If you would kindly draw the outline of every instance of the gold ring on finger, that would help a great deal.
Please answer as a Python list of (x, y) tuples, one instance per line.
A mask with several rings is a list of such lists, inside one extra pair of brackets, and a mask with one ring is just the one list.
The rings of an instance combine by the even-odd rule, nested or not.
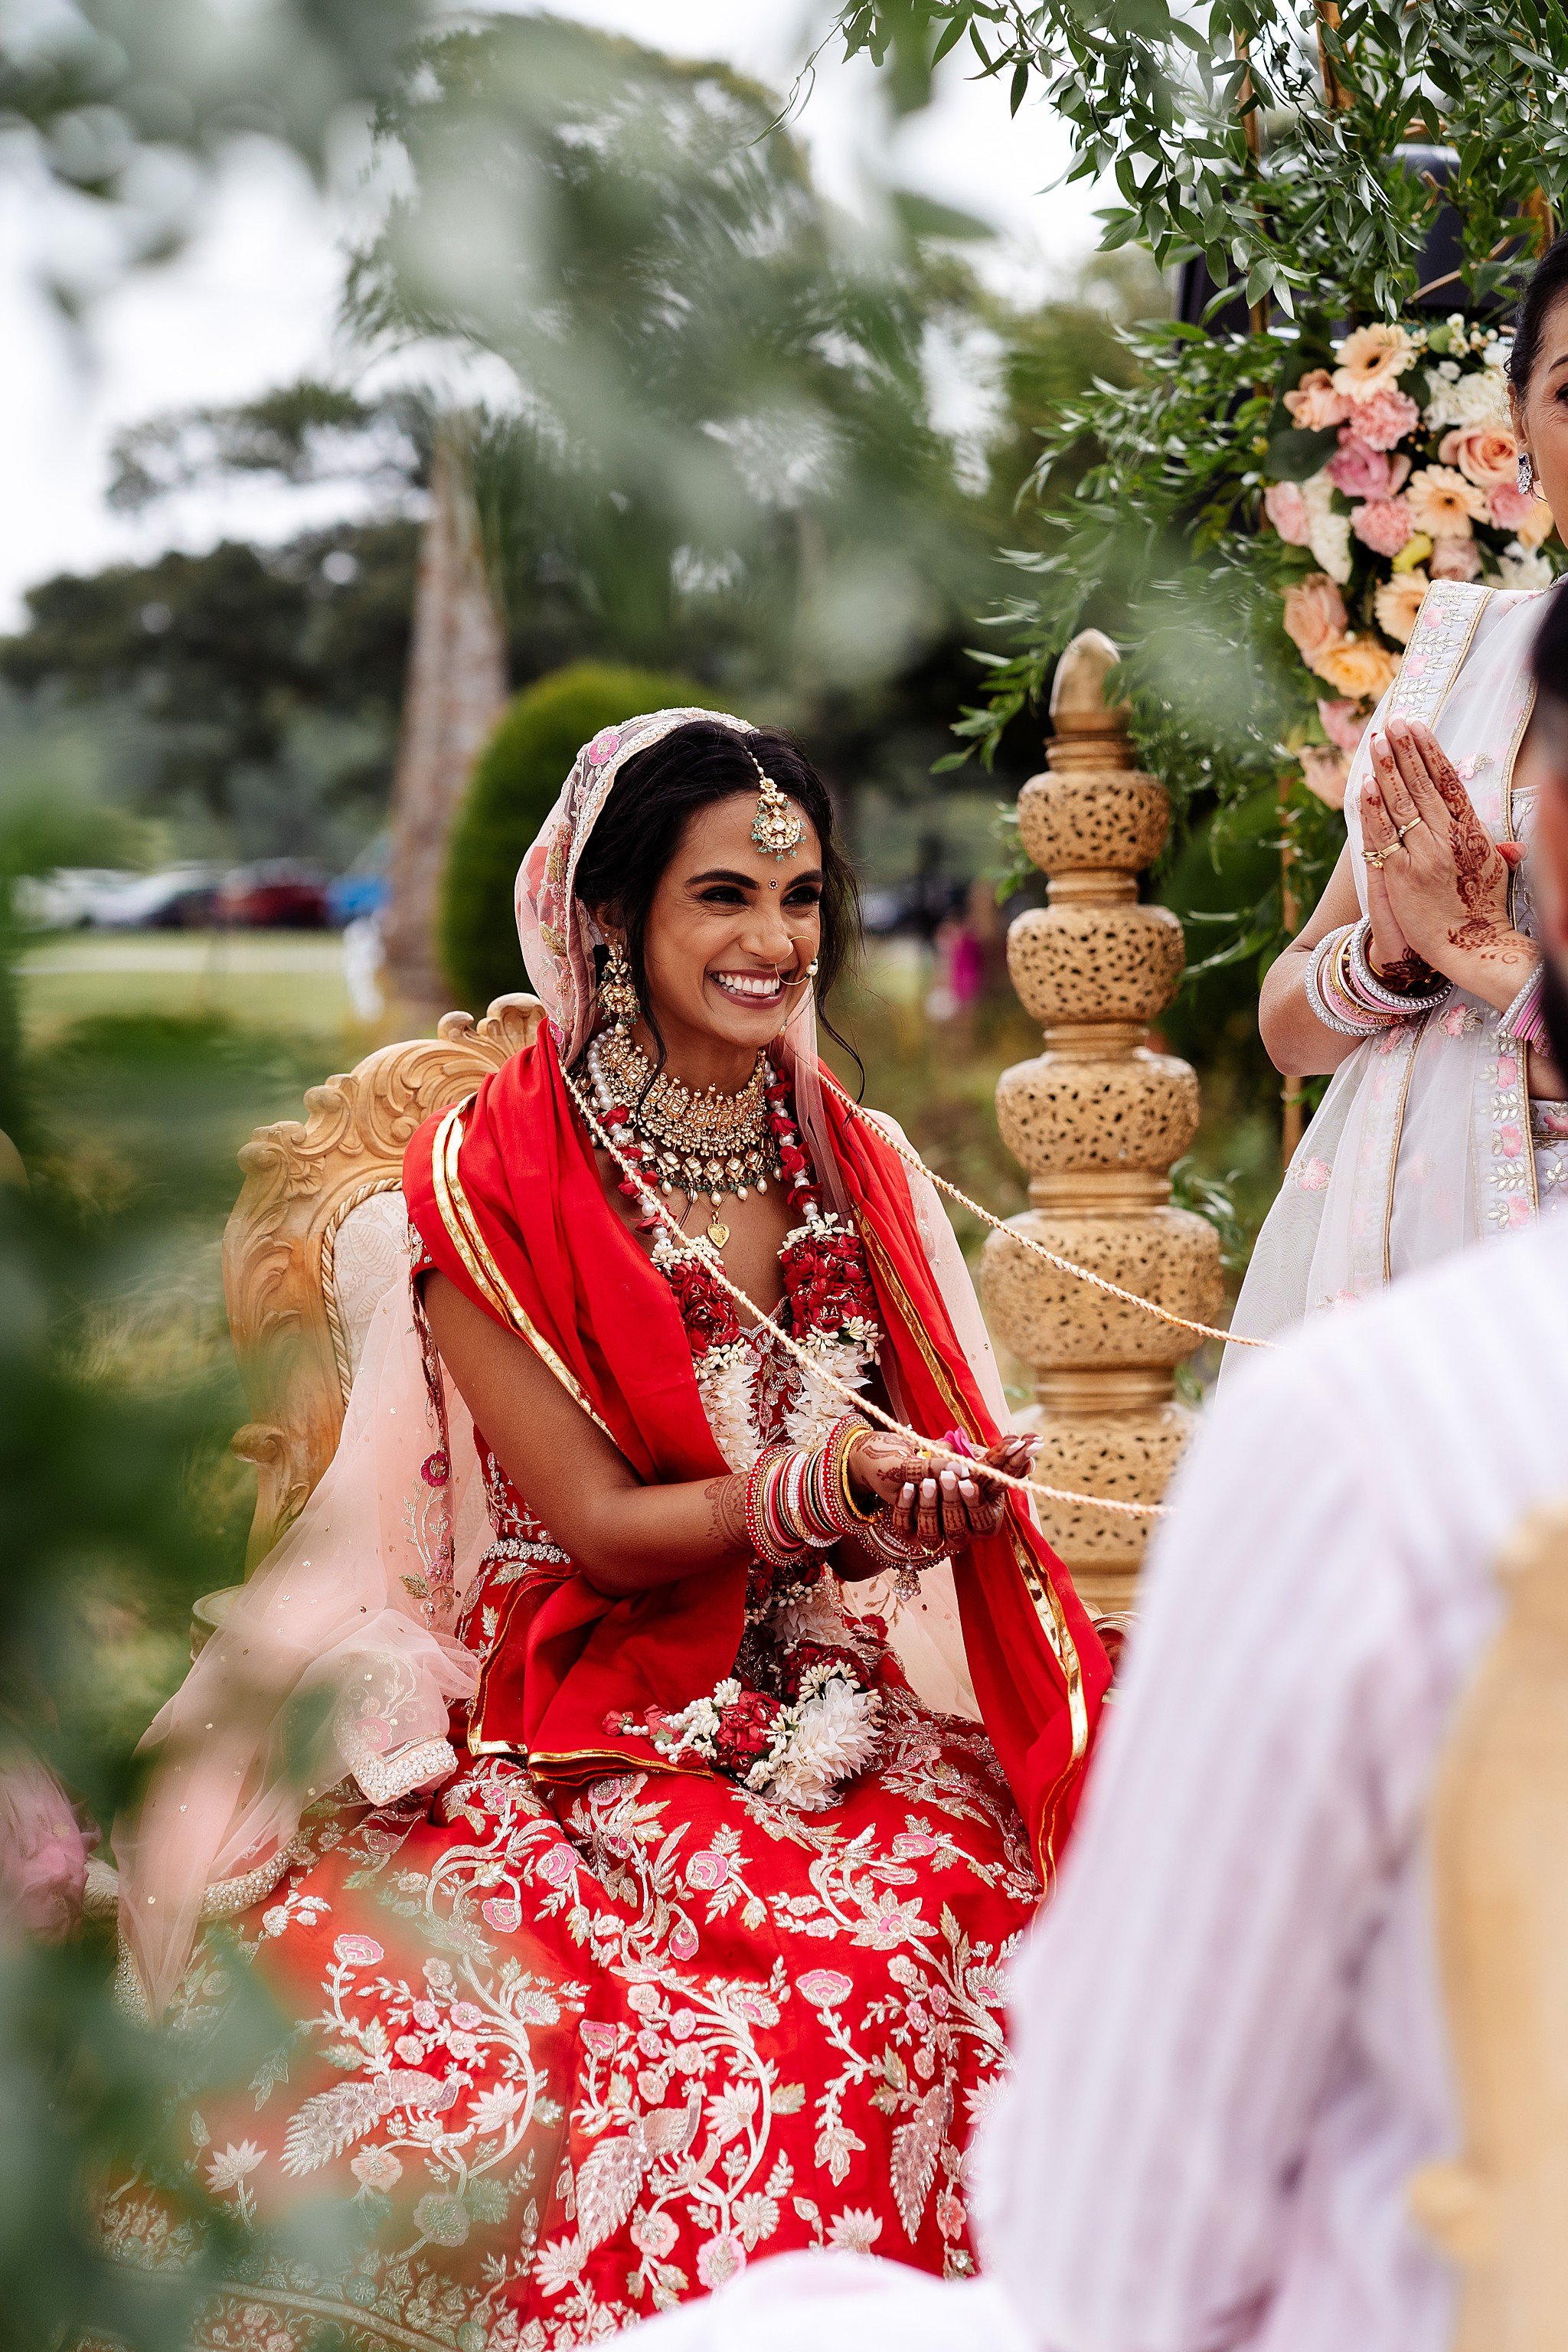
[(1401, 842), (1407, 833), (1426, 821), (1418, 814), (1396, 828)]
[(1364, 864), (1368, 866), (1381, 870), (1385, 864), (1391, 853), (1390, 849), (1366, 849), (1363, 854)]

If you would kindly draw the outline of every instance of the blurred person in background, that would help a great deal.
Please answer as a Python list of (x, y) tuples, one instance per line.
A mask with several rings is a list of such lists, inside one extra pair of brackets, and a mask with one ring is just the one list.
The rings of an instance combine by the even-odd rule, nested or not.
[[(205, 2184), (246, 2221), (283, 2218), (307, 2199), (366, 2232), (347, 2275), (303, 2277), (279, 2260), (216, 2296), (199, 2340), (233, 2344), (265, 2286), (268, 2347), (309, 2344), (325, 2320), (362, 2340), (534, 2347), (578, 2343), (725, 2282), (764, 2249), (873, 2246), (937, 2274), (973, 2270), (963, 2157), (1005, 2068), (1005, 1967), (1065, 1843), (1109, 1665), (1086, 1614), (1007, 1478), (1026, 1468), (963, 1259), (932, 1189), (817, 1064), (816, 1008), (855, 946), (856, 895), (822, 781), (789, 738), (680, 709), (607, 727), (583, 750), (517, 880), (523, 957), (548, 1014), (534, 1041), (409, 1145), (403, 1184), (416, 1238), (369, 1328), (334, 1462), (153, 1727), (150, 1794), (118, 1838), (130, 1978), (151, 2012), (194, 2024), (219, 2008), (235, 1937), (288, 2025), (286, 2051), (228, 2096), (209, 2087), (189, 2122)], [(135, 2177), (107, 2200), (113, 2250), (144, 2266), (180, 2250), (178, 2186)], [(905, 1425), (874, 1431), (855, 1407), (861, 1395)], [(326, 1717), (299, 1766), (311, 1702)]]
[[(1316, 910), (1264, 981), (1259, 1014), (1263, 1042), (1282, 1073), (1334, 1075), (1259, 1235), (1231, 1325), (1239, 1335), (1263, 1337), (1434, 1261), (1475, 1237), (1495, 1238), (1568, 1203), (1568, 1114), (1563, 1075), (1547, 1048), (1534, 897), (1534, 809), (1528, 750), (1531, 647), (1550, 591), (1497, 591), (1460, 578), (1437, 578), (1427, 591), (1398, 676), (1376, 709), (1352, 765), (1344, 806), (1349, 839)], [(1531, 543), (1568, 521), (1568, 234), (1541, 258), (1520, 304), (1508, 370), (1511, 434), (1501, 422), (1457, 436), (1460, 463), (1518, 470), (1494, 495), (1516, 501)]]
[[(879, 2263), (760, 2263), (710, 2307), (658, 2323), (649, 2352), (1444, 2352), (1455, 2320), (1455, 2277), (1407, 2211), (1412, 2176), (1457, 2146), (1458, 2118), (1440, 1996), (1424, 1829), (1446, 1733), (1500, 1614), (1493, 1562), (1527, 1511), (1568, 1491), (1568, 1219), (1548, 1219), (1491, 1248), (1466, 1250), (1247, 1365), (1213, 1405), (1176, 1481), (1148, 1564), (1141, 1614), (1059, 1888), (1014, 1969), (1009, 2017), (1016, 2064), (970, 2163), (983, 2279), (935, 2287)], [(1537, 907), (1549, 1047), (1568, 1068), (1568, 586), (1539, 605), (1531, 654), (1538, 697), (1517, 782), (1536, 803)]]

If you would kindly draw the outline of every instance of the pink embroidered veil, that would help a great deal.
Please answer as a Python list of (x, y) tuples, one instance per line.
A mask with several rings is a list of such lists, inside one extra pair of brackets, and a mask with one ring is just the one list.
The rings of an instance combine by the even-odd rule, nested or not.
[[(449, 1706), (472, 1696), (478, 1662), (453, 1633), (464, 1592), (490, 1539), (469, 1417), (455, 1388), (424, 1345), (409, 1282), (394, 1278), (374, 1314), (334, 1457), (301, 1513), (237, 1595), (229, 1613), (144, 1736), (150, 1779), (141, 1807), (116, 1829), (122, 1942), (149, 2011), (160, 2015), (175, 1994), (201, 1923), (255, 1904), (289, 1868), (303, 1808), (318, 1794), (351, 1780), (371, 1803), (384, 1804), (449, 1777), (458, 1761), (447, 1737)], [(596, 1025), (595, 925), (571, 893), (581, 853), (624, 761), (681, 725), (699, 720), (752, 732), (745, 721), (709, 710), (675, 708), (605, 730), (582, 750), (517, 878), (517, 919), (525, 965), (569, 1067)], [(944, 1563), (922, 1576), (918, 1600), (901, 1602), (889, 1577), (846, 1590), (855, 1610), (881, 1616), (914, 1688), (934, 1709), (977, 1718), (951, 1569)], [(911, 1171), (910, 1183), (924, 1252), (989, 1411), (1005, 1426), (1010, 1416), (971, 1279), (933, 1186)], [(829, 1204), (845, 1206), (818, 1073), (815, 1002), (803, 989), (780, 1041), (803, 1133)]]

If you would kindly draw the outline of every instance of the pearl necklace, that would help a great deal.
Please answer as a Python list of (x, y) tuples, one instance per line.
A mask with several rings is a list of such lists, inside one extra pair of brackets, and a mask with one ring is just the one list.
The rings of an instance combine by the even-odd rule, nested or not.
[(745, 1087), (729, 1096), (711, 1087), (697, 1093), (665, 1073), (655, 1076), (651, 1064), (631, 1039), (617, 1030), (599, 1033), (587, 1048), (586, 1064), (601, 1114), (617, 1110), (652, 1162), (658, 1187), (667, 1195), (678, 1190), (693, 1201), (705, 1192), (712, 1203), (707, 1236), (721, 1250), (730, 1237), (720, 1210), (726, 1193), (744, 1201), (750, 1190), (765, 1192), (770, 1176), (776, 1181), (780, 1172), (779, 1147), (766, 1091), (774, 1076), (765, 1055), (760, 1055)]

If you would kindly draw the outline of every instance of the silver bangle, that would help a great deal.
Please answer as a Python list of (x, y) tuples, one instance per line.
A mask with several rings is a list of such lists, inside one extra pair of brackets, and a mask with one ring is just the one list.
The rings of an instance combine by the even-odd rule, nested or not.
[(1324, 1026), (1336, 1033), (1362, 1040), (1377, 1034), (1388, 1024), (1383, 1017), (1370, 1015), (1363, 1021), (1351, 1021), (1335, 1013), (1327, 1003), (1321, 984), (1321, 965), (1351, 927), (1346, 924), (1327, 935), (1313, 952), (1306, 972), (1305, 989), (1310, 1007)]
[(1369, 1010), (1375, 1009), (1406, 1019), (1437, 1009), (1452, 992), (1452, 984), (1444, 979), (1439, 988), (1419, 996), (1400, 994), (1389, 989), (1372, 970), (1367, 953), (1371, 932), (1370, 918), (1363, 918), (1353, 928), (1348, 957), (1350, 974), (1359, 997), (1365, 1002)]
[(1543, 983), (1543, 963), (1537, 963), (1525, 983), (1500, 1018), (1498, 1034), (1515, 1042), (1534, 1043), (1535, 1039), (1527, 1034), (1521, 1037), (1515, 1033), (1512, 1024), (1521, 1014), (1534, 1012)]

